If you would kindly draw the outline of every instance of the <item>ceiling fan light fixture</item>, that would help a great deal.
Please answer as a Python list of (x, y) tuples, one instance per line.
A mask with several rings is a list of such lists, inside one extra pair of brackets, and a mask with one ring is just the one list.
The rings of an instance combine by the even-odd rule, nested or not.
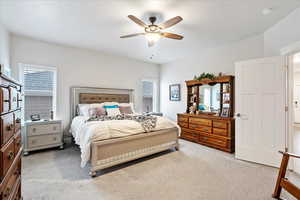
[(155, 32), (149, 32), (151, 33), (146, 33), (145, 36), (148, 41), (148, 42), (152, 43), (156, 43), (161, 37), (161, 33)]

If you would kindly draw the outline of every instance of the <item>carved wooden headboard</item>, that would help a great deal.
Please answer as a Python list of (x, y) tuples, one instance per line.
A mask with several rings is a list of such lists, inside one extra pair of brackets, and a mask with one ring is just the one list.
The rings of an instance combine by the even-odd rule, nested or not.
[(107, 102), (113, 102), (124, 103), (128, 103), (130, 102), (130, 98), (129, 94), (105, 94), (99, 93), (101, 94), (89, 93), (80, 93), (79, 96), (79, 103), (82, 104), (100, 103)]
[(83, 87), (71, 87), (71, 97), (70, 101), (71, 109), (71, 121), (76, 115), (77, 104), (87, 104), (96, 103), (111, 102), (128, 103), (132, 102), (132, 104), (134, 99), (133, 94), (134, 90), (132, 89), (121, 89), (105, 88)]

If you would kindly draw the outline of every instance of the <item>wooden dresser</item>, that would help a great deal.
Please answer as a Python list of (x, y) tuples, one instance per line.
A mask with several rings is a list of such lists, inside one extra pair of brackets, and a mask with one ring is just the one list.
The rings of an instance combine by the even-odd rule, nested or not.
[(181, 133), (181, 138), (194, 142), (215, 148), (231, 153), (234, 152), (234, 119), (229, 117), (229, 118), (214, 116), (207, 115), (185, 114), (178, 114), (178, 123), (182, 130)]
[(0, 144), (1, 148), (0, 153), (0, 200), (15, 200), (22, 199), (21, 194), (21, 154), (22, 150), (21, 137), (21, 103), (22, 99), (21, 92), (22, 88), (20, 84), (2, 74), (0, 74), (0, 130)]
[(192, 80), (186, 81), (187, 89), (187, 104), (186, 113), (180, 114), (177, 115), (179, 125), (182, 129), (181, 138), (228, 152), (233, 153), (235, 149), (235, 143), (234, 116), (233, 118), (234, 110), (234, 76), (219, 76), (212, 79)]

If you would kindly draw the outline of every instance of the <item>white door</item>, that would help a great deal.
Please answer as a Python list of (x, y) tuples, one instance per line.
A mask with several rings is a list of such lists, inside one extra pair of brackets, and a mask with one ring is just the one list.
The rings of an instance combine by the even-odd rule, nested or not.
[(294, 97), (293, 101), (294, 111), (294, 123), (300, 123), (300, 82), (297, 80), (295, 80), (294, 91)]
[(286, 86), (285, 79), (285, 61), (284, 57), (275, 57), (271, 58), (266, 58), (241, 62), (236, 63), (235, 70), (235, 83), (236, 91), (235, 95), (236, 127), (236, 158), (243, 160), (259, 163), (272, 166), (279, 167), (281, 157), (278, 151), (285, 149), (286, 116), (285, 109), (285, 99), (286, 95), (285, 90)]

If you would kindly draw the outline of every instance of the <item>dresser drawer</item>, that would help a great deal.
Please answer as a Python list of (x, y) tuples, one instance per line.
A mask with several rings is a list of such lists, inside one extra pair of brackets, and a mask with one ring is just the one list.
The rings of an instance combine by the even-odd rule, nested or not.
[(15, 155), (17, 155), (22, 145), (21, 136), (21, 132), (19, 132), (19, 133), (15, 135), (14, 142), (14, 149)]
[(2, 148), (0, 152), (0, 156), (1, 160), (0, 165), (0, 178), (2, 181), (4, 177), (8, 170), (12, 164), (14, 160), (15, 156), (14, 145), (14, 139), (12, 139), (3, 147)]
[(199, 135), (195, 132), (191, 130), (184, 128), (182, 128), (181, 133), (181, 138), (186, 139), (191, 141), (196, 142), (198, 141), (198, 137)]
[(182, 122), (178, 122), (178, 125), (181, 127), (188, 128), (188, 126), (189, 128), (188, 123)]
[(8, 112), (10, 109), (10, 95), (9, 88), (7, 87), (2, 87), (1, 85), (0, 90), (0, 98), (1, 104), (0, 109), (0, 113)]
[(43, 146), (51, 145), (54, 144), (58, 144), (62, 142), (61, 134), (54, 134), (52, 135), (46, 135), (34, 136), (28, 137), (28, 147), (29, 149), (38, 147)]
[(5, 200), (11, 200), (18, 199), (17, 197), (17, 193), (19, 192), (21, 181), (20, 176), (19, 169), (16, 169), (12, 175), (10, 176), (8, 181), (6, 185), (4, 186), (2, 195), (2, 199)]
[(55, 123), (51, 124), (47, 124), (33, 125), (28, 126), (27, 131), (28, 131), (27, 135), (30, 136), (42, 135), (54, 133), (60, 133), (61, 131), (61, 124), (59, 123)]
[(216, 128), (227, 129), (228, 127), (228, 122), (224, 121), (218, 121), (214, 120), (213, 123), (213, 127)]
[(21, 200), (22, 199), (21, 196), (21, 182), (20, 178), (18, 182), (17, 180), (17, 185), (13, 193), (13, 195), (11, 199), (12, 200)]
[(16, 111), (14, 114), (14, 132), (17, 133), (21, 130), (21, 113), (20, 111)]
[(218, 147), (224, 148), (228, 148), (228, 146), (229, 144), (227, 139), (216, 138), (208, 136), (202, 135), (200, 135), (199, 138), (199, 142), (202, 143)]
[(228, 137), (228, 130), (227, 129), (213, 128), (213, 134), (221, 136)]
[(197, 124), (205, 126), (212, 126), (212, 120), (206, 119), (196, 118), (190, 117), (189, 119), (189, 123)]
[(212, 132), (212, 128), (210, 127), (204, 126), (197, 124), (191, 124), (190, 123), (189, 128), (203, 132), (210, 133)]
[(178, 117), (178, 122), (181, 122), (188, 123), (188, 117), (180, 117), (182, 116)]
[(2, 134), (1, 136), (1, 140), (0, 142), (2, 147), (13, 135), (14, 133), (14, 118), (13, 113), (9, 113), (2, 116), (1, 117), (1, 132), (0, 134)]

